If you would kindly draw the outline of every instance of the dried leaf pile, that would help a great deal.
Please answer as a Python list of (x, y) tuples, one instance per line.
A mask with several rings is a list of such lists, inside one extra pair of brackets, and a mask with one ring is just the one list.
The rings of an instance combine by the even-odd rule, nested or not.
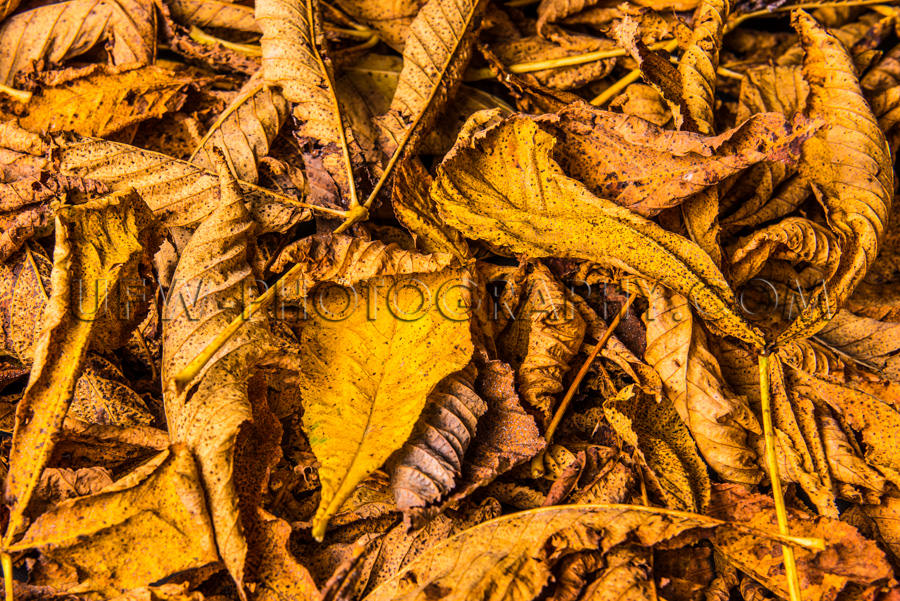
[(255, 0), (255, 4), (217, 0), (1, 0), (0, 9), (0, 473), (5, 482), (0, 553), (6, 600), (231, 601), (535, 600), (540, 601), (889, 601), (900, 599), (900, 248), (895, 160), (900, 143), (900, 7), (896, 1), (671, 0)]

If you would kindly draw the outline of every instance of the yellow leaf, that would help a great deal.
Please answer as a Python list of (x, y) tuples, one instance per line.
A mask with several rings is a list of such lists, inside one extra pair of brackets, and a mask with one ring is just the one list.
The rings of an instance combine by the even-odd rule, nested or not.
[(318, 308), (300, 330), (300, 367), (298, 377), (303, 400), (303, 428), (320, 463), (321, 501), (312, 525), (315, 538), (322, 539), (329, 519), (360, 483), (408, 439), (432, 389), (446, 376), (465, 367), (473, 350), (467, 315), (457, 314), (469, 301), (464, 285), (465, 269), (445, 269), (437, 272), (416, 274), (413, 278), (381, 273), (383, 279), (360, 284), (354, 288), (322, 287), (315, 301)]
[(84, 136), (104, 137), (147, 119), (158, 118), (170, 112), (179, 110), (186, 99), (188, 86), (193, 80), (163, 68), (152, 65), (120, 73), (99, 73), (67, 82), (61, 85), (43, 88), (33, 96), (19, 122), (23, 128), (37, 132), (73, 131)]
[(34, 363), (28, 385), (17, 409), (16, 424), (10, 456), (10, 472), (6, 490), (7, 500), (11, 505), (11, 516), (4, 542), (9, 545), (22, 525), (23, 516), (38, 479), (50, 456), (72, 399), (79, 371), (90, 344), (99, 349), (113, 349), (125, 342), (131, 330), (143, 317), (131, 302), (125, 289), (128, 283), (139, 279), (141, 262), (147, 263), (152, 252), (152, 216), (146, 206), (131, 190), (88, 201), (84, 204), (59, 207), (56, 228), (57, 235), (51, 283), (52, 290), (43, 319), (43, 329), (34, 351)]
[[(737, 313), (733, 294), (721, 274), (705, 253), (689, 240), (672, 233), (616, 204), (593, 195), (580, 183), (565, 176), (552, 157), (554, 139), (528, 118), (516, 116), (460, 140), (441, 165), (431, 191), (434, 200), (446, 222), (468, 237), (484, 240), (496, 246), (532, 257), (564, 256), (611, 264), (658, 282), (690, 298), (706, 321), (717, 330), (759, 347), (763, 345), (763, 336)], [(473, 128), (484, 115), (475, 114), (470, 122)]]

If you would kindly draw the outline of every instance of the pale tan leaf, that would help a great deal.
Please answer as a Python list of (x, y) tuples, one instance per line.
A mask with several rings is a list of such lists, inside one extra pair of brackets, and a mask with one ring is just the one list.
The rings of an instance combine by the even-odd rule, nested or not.
[(713, 470), (726, 480), (751, 484), (759, 482), (762, 476), (757, 460), (754, 442), (761, 430), (745, 399), (734, 394), (724, 381), (717, 361), (708, 348), (707, 337), (686, 298), (656, 285), (645, 285), (644, 290), (649, 306), (644, 319), (647, 329), (645, 359), (660, 374), (666, 394), (691, 433), (702, 455)]
[(182, 23), (202, 28), (231, 29), (244, 32), (260, 33), (260, 29), (255, 19), (253, 7), (221, 0), (168, 0), (166, 4), (175, 18)]
[(234, 99), (216, 120), (204, 136), (190, 158), (190, 162), (204, 169), (215, 170), (212, 154), (212, 148), (221, 148), (232, 171), (238, 179), (254, 184), (258, 182), (257, 164), (260, 158), (267, 156), (272, 144), (288, 114), (288, 105), (280, 93), (264, 84), (261, 77), (257, 75), (248, 80)]
[[(270, 432), (274, 418), (269, 416), (264, 399), (249, 398), (248, 382), (267, 351), (271, 338), (267, 316), (261, 311), (255, 312), (184, 388), (178, 388), (174, 377), (229, 324), (244, 311), (244, 307), (256, 296), (255, 280), (249, 265), (249, 242), (254, 223), (242, 199), (240, 189), (220, 154), (218, 164), (221, 199), (217, 207), (196, 229), (181, 254), (168, 295), (164, 315), (167, 324), (162, 333), (162, 377), (167, 421), (171, 441), (186, 444), (197, 457), (201, 477), (209, 496), (209, 507), (220, 556), (242, 594), (246, 578), (247, 530), (259, 516), (240, 506), (256, 496), (275, 453)], [(254, 453), (249, 456), (244, 450), (249, 445)]]

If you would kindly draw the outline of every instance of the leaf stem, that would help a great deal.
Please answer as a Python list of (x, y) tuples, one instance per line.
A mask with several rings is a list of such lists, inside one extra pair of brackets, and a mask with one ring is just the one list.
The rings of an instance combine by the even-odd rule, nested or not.
[(12, 559), (10, 553), (4, 551), (0, 556), (0, 564), (2, 564), (2, 570), (4, 582), (5, 601), (14, 601), (13, 584), (13, 576)]
[(196, 26), (192, 26), (188, 36), (196, 42), (207, 45), (217, 44), (230, 50), (252, 57), (262, 57), (261, 46), (254, 44), (243, 44), (231, 42), (208, 34)]
[[(584, 362), (573, 380), (560, 404), (557, 408), (544, 436), (548, 446), (581, 382), (587, 374), (591, 365), (611, 337), (614, 331), (628, 311), (637, 296), (636, 291), (630, 295), (609, 324), (607, 328)], [(532, 461), (532, 476), (536, 478), (542, 477), (544, 473), (544, 456), (546, 452), (546, 446)]]
[(250, 303), (192, 360), (175, 376), (174, 381), (177, 391), (183, 390), (187, 384), (197, 376), (211, 359), (256, 312), (266, 307), (274, 300), (277, 290), (285, 285), (291, 279), (301, 272), (303, 265), (298, 263), (283, 275), (270, 287)]
[(0, 92), (9, 96), (17, 102), (25, 104), (31, 100), (32, 96), (31, 92), (20, 90), (0, 84)]
[[(759, 370), (761, 405), (765, 445), (766, 465), (772, 488), (779, 533), (784, 536), (790, 536), (786, 509), (778, 470), (772, 414), (770, 391), (770, 362), (768, 354), (759, 354)], [(791, 601), (801, 601), (801, 596), (798, 572), (793, 547), (783, 544), (782, 549), (785, 571), (788, 583), (788, 588)]]
[[(626, 56), (628, 52), (623, 47), (614, 49), (594, 51), (575, 55), (546, 60), (513, 64), (505, 67), (507, 71), (517, 74), (522, 74), (545, 70), (585, 64), (601, 60)], [(465, 74), (464, 81), (475, 81), (494, 78), (494, 72), (489, 68), (467, 70)], [(664, 40), (648, 46), (653, 50), (664, 49), (675, 41), (673, 48), (677, 45), (677, 40)]]

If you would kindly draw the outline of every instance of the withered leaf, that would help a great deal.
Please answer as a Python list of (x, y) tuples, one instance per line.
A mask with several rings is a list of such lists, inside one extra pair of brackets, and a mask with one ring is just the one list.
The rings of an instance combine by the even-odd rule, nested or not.
[[(560, 110), (558, 122), (550, 122), (560, 133), (560, 145), (556, 147), (554, 157), (570, 176), (585, 183), (594, 194), (613, 201), (641, 215), (652, 216), (681, 202), (763, 160), (790, 162), (799, 158), (800, 143), (815, 130), (800, 117), (793, 124), (777, 113), (754, 115), (737, 127), (715, 137), (705, 137), (689, 132), (672, 132), (636, 117), (603, 111), (582, 103)], [(617, 153), (609, 153), (609, 147), (616, 147)]]
[(570, 363), (580, 349), (586, 329), (585, 321), (567, 295), (564, 287), (544, 265), (537, 263), (523, 284), (522, 298), (515, 317), (502, 335), (501, 341), (517, 372), (517, 389), (526, 406), (537, 414), (544, 426), (548, 424), (564, 387), (563, 379), (569, 369)]
[[(801, 511), (790, 509), (789, 520), (793, 532), (799, 535), (824, 539), (827, 549), (821, 553), (797, 548), (797, 566), (804, 595), (808, 594), (817, 599), (834, 599), (850, 582), (864, 585), (878, 583), (889, 577), (891, 570), (882, 551), (872, 542), (862, 537), (855, 528), (836, 519), (811, 517)], [(780, 546), (772, 541), (724, 528), (717, 531), (712, 538), (713, 545), (728, 561), (783, 598), (788, 596), (782, 563)], [(721, 519), (744, 522), (766, 531), (772, 531), (775, 527), (774, 505), (769, 497), (747, 492), (737, 485), (715, 485), (709, 513)]]
[[(103, 599), (136, 587), (148, 585), (176, 572), (184, 572), (217, 563), (218, 558), (211, 524), (193, 456), (185, 446), (176, 445), (94, 495), (64, 501), (41, 515), (12, 548), (18, 550), (37, 548), (49, 557), (78, 569), (83, 578), (71, 591), (84, 594), (93, 599)], [(131, 552), (120, 553), (122, 540), (128, 540)]]
[(123, 382), (125, 376), (112, 363), (98, 355), (88, 358), (79, 377), (69, 411), (69, 415), (86, 422), (119, 426), (148, 425), (155, 419), (143, 398), (136, 392)]
[(254, 11), (251, 7), (232, 2), (216, 0), (168, 0), (166, 4), (174, 17), (179, 21), (188, 25), (195, 25), (201, 28), (230, 29), (247, 32), (259, 33), (260, 29), (254, 17)]
[(474, 390), (476, 370), (472, 364), (464, 369), (443, 379), (428, 397), (428, 403), (420, 416), (411, 436), (395, 456), (391, 485), (398, 508), (404, 511), (437, 502), (452, 489), (462, 470), (465, 454), (476, 434), (478, 419), (487, 411), (487, 405)]
[[(102, 182), (114, 191), (133, 188), (166, 226), (195, 226), (212, 212), (217, 205), (219, 196), (219, 180), (215, 174), (192, 164), (172, 157), (116, 142), (84, 137), (69, 138), (61, 136), (53, 139), (60, 147), (58, 151), (58, 168), (60, 173)], [(265, 230), (282, 231), (298, 221), (310, 219), (309, 211), (299, 207), (293, 199), (246, 182), (240, 182), (253, 214)]]
[(113, 349), (125, 342), (131, 329), (142, 317), (125, 293), (124, 284), (139, 279), (142, 262), (145, 267), (153, 248), (152, 215), (134, 191), (129, 190), (58, 209), (56, 246), (51, 281), (51, 296), (47, 302), (42, 329), (34, 351), (34, 363), (28, 385), (18, 406), (10, 462), (13, 467), (7, 480), (6, 497), (12, 507), (9, 525), (5, 538), (7, 545), (16, 536), (31, 496), (58, 437), (73, 394), (79, 369), (90, 345), (100, 349)]
[[(245, 310), (245, 305), (256, 296), (255, 283), (249, 264), (249, 240), (254, 224), (241, 195), (240, 189), (221, 155), (217, 162), (221, 186), (219, 206), (196, 229), (181, 254), (164, 311), (168, 326), (163, 332), (162, 378), (167, 421), (171, 440), (188, 446), (196, 456), (204, 486), (209, 493), (209, 507), (220, 556), (242, 594), (246, 577), (248, 538), (258, 516), (242, 505), (257, 495), (275, 454), (270, 438), (273, 418), (268, 418), (264, 400), (249, 397), (248, 382), (267, 351), (271, 336), (266, 315), (259, 311), (249, 316), (243, 327), (222, 346), (198, 374), (184, 387), (176, 385), (175, 376), (225, 327)], [(246, 447), (253, 448), (252, 461), (241, 463)]]
[[(431, 194), (446, 221), (467, 236), (485, 240), (497, 246), (534, 257), (565, 256), (609, 263), (661, 283), (690, 297), (712, 326), (754, 345), (762, 345), (762, 335), (735, 312), (733, 295), (721, 274), (706, 254), (690, 241), (672, 233), (614, 203), (593, 195), (578, 182), (565, 176), (557, 163), (551, 158), (555, 141), (532, 121), (523, 117), (512, 117), (462, 139), (441, 164)], [(507, 178), (510, 169), (523, 169), (527, 168), (523, 178)]]
[(762, 432), (745, 398), (739, 397), (729, 389), (723, 378), (716, 358), (708, 349), (707, 337), (686, 298), (656, 285), (644, 286), (649, 306), (645, 318), (647, 333), (646, 361), (659, 372), (667, 396), (693, 436), (702, 455), (709, 465), (726, 480), (751, 484), (758, 482), (761, 476), (752, 440)]
[(56, 86), (42, 88), (26, 105), (26, 111), (19, 119), (20, 125), (26, 129), (37, 132), (72, 131), (85, 136), (104, 137), (145, 120), (158, 117), (180, 109), (186, 98), (187, 88), (192, 80), (169, 70), (152, 65), (120, 73), (98, 73)]
[(211, 126), (192, 154), (190, 161), (204, 169), (215, 170), (212, 154), (214, 147), (222, 149), (230, 168), (238, 179), (255, 184), (258, 180), (257, 164), (259, 159), (268, 155), (271, 145), (287, 117), (288, 111), (287, 103), (281, 94), (264, 83), (258, 73), (242, 87), (235, 98)]
[(873, 262), (890, 211), (894, 187), (890, 153), (885, 138), (861, 91), (852, 60), (840, 42), (803, 11), (795, 14), (795, 21), (805, 53), (803, 73), (810, 86), (808, 109), (810, 116), (826, 120), (830, 125), (804, 144), (800, 172), (814, 187), (827, 211), (829, 224), (843, 247), (837, 270), (815, 294), (799, 316), (778, 338), (782, 342), (813, 334), (822, 327), (861, 280), (868, 265)]
[(410, 26), (403, 52), (403, 65), (389, 111), (378, 120), (384, 133), (382, 144), (386, 152), (392, 156), (394, 162), (403, 155), (414, 152), (419, 141), (432, 124), (461, 81), (462, 73), (468, 64), (474, 40), (473, 32), (484, 6), (483, 0), (427, 0)]
[(108, 41), (110, 62), (115, 65), (147, 65), (154, 59), (156, 51), (156, 15), (154, 6), (141, 0), (70, 0), (39, 7), (7, 18), (0, 27), (0, 83), (9, 86), (13, 85), (16, 76), (30, 66), (33, 61), (45, 60), (52, 64), (60, 64), (66, 60), (85, 53), (95, 47), (100, 40)]

